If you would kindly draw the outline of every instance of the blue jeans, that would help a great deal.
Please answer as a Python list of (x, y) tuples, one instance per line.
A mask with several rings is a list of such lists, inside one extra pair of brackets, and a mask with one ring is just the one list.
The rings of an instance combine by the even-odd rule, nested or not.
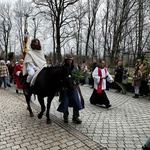
[(83, 84), (89, 84), (88, 73), (84, 73), (84, 81), (85, 83)]
[(10, 85), (10, 75), (8, 75), (6, 79), (8, 80), (6, 81), (8, 85), (9, 83)]
[(0, 77), (0, 86), (1, 88), (3, 81), (4, 83), (4, 88), (8, 87), (7, 86), (7, 76), (3, 76), (5, 77)]

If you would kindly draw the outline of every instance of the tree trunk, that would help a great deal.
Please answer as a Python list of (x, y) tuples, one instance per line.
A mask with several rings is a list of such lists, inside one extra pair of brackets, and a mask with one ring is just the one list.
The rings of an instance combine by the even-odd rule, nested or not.
[(60, 63), (62, 61), (61, 56), (61, 48), (60, 43), (61, 45), (60, 38), (60, 26), (59, 28), (60, 24), (60, 16), (59, 13), (56, 19), (56, 45), (57, 43), (56, 48), (56, 58)]
[(143, 45), (142, 41), (143, 29), (143, 1), (141, 0), (139, 0), (139, 27), (138, 31), (139, 29), (138, 38), (138, 47), (137, 58), (140, 58), (142, 50), (142, 43)]
[(109, 2), (110, 4), (109, 0), (107, 0), (107, 6), (106, 15), (105, 22), (106, 20), (105, 24), (105, 28), (104, 39), (104, 59), (106, 55), (106, 51), (108, 54), (108, 48), (106, 48), (108, 37), (107, 38), (108, 30), (108, 25), (109, 11)]

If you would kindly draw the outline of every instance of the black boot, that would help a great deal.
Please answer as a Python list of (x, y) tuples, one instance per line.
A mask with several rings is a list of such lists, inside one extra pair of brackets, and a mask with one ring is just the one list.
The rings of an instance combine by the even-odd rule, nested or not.
[(81, 120), (78, 118), (73, 118), (72, 121), (77, 124), (81, 124), (82, 120)]
[(111, 104), (107, 105), (106, 106), (107, 109), (111, 107)]
[(67, 123), (68, 123), (68, 117), (64, 115), (63, 119), (64, 117), (64, 122)]
[(138, 94), (136, 94), (132, 97), (135, 98), (139, 98)]
[(67, 123), (68, 123), (68, 117), (69, 113), (68, 110), (63, 114), (64, 122)]
[(7, 86), (10, 87), (11, 87), (11, 85), (7, 83)]
[(144, 145), (143, 147), (142, 145), (142, 149), (145, 150), (150, 150), (150, 148), (149, 148)]

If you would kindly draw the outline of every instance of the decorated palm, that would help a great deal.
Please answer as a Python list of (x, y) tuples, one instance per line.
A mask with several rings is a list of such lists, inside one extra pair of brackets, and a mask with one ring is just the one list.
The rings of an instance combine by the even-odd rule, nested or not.
[(82, 79), (83, 77), (82, 71), (78, 69), (79, 70), (73, 70), (72, 73), (72, 77), (74, 81), (76, 81)]

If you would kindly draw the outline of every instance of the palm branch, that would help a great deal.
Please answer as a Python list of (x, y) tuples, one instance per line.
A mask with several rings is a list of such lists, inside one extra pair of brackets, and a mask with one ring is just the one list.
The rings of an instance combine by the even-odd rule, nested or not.
[(123, 94), (126, 94), (126, 89), (123, 84), (116, 82), (115, 82), (121, 89), (123, 92)]
[(73, 80), (75, 80), (82, 79), (82, 75), (83, 77), (82, 72), (81, 70), (73, 70), (72, 72), (72, 76)]

